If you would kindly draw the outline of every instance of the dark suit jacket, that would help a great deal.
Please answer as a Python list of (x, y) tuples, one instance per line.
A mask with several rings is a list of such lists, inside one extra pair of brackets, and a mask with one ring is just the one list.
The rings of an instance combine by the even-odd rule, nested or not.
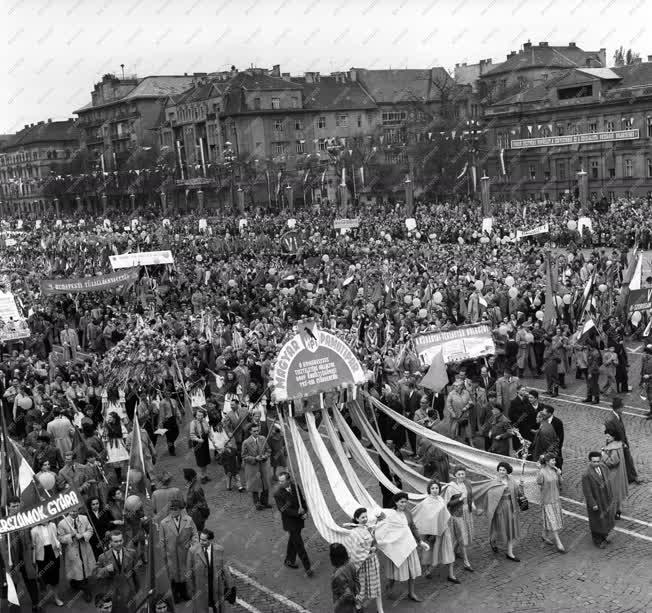
[(508, 414), (508, 418), (526, 440), (532, 441), (534, 437), (532, 430), (537, 428), (536, 413), (528, 399), (522, 399), (517, 396), (511, 402)]
[(564, 439), (564, 428), (562, 420), (553, 415), (551, 422), (551, 424), (557, 436), (559, 443), (559, 456), (563, 455), (562, 454), (562, 450)]
[[(411, 417), (419, 407), (421, 402), (422, 394), (415, 389), (411, 390), (408, 388), (403, 388), (401, 391), (401, 402), (403, 409), (403, 413), (407, 416)], [(410, 396), (410, 391), (412, 391), (412, 395)]]
[(485, 384), (485, 380), (480, 376), (478, 379), (479, 383), (479, 386), (485, 390), (485, 391), (489, 391), (495, 388), (495, 382), (496, 382), (495, 378), (494, 378), (489, 375), (487, 378), (488, 380)]
[(622, 440), (624, 444), (629, 445), (626, 434), (625, 427), (621, 419), (612, 413), (604, 422), (605, 430), (615, 433), (617, 439)]
[(304, 526), (304, 520), (299, 513), (300, 506), (306, 512), (307, 508), (306, 502), (300, 489), (293, 483), (289, 492), (286, 488), (280, 486), (275, 489), (273, 495), (278, 508), (281, 513), (283, 529), (289, 532), (302, 530)]
[[(137, 572), (136, 553), (123, 547), (122, 567), (118, 569), (112, 549), (108, 550), (100, 555), (97, 560), (97, 565), (94, 572), (95, 577), (100, 580), (104, 592), (111, 592), (113, 597), (113, 608), (117, 611), (133, 611), (137, 603), (136, 598), (139, 587)], [(113, 569), (109, 570), (109, 565), (113, 565)]]

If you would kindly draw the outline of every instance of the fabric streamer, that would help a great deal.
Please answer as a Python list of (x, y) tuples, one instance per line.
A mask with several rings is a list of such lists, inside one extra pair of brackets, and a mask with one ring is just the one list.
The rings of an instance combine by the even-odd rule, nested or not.
[(349, 530), (338, 525), (334, 520), (325, 502), (314, 467), (311, 461), (304, 443), (299, 433), (295, 419), (291, 417), (288, 421), (288, 427), (295, 453), (304, 493), (308, 508), (311, 514), (315, 527), (324, 540), (329, 543), (341, 543), (349, 550), (355, 546), (356, 536)]
[(337, 503), (348, 517), (352, 518), (356, 510), (363, 505), (354, 498), (327, 449), (325, 444), (318, 432), (315, 423), (314, 415), (310, 412), (306, 412), (305, 417), (308, 428), (308, 433), (312, 446), (324, 469), (328, 481)]
[(428, 495), (424, 500), (417, 504), (412, 510), (412, 517), (416, 528), (421, 535), (430, 535), (441, 536), (449, 527), (450, 514), (445, 503), (442, 498), (434, 498)]
[(403, 483), (407, 483), (415, 490), (420, 493), (425, 492), (429, 479), (420, 474), (403, 462), (402, 463), (386, 445), (378, 433), (376, 433), (358, 403), (354, 402), (349, 405), (352, 415), (361, 429), (363, 433), (389, 467), (391, 471), (399, 477)]
[(523, 480), (525, 493), (529, 501), (538, 504), (540, 503), (540, 490), (536, 482), (536, 478), (540, 467), (537, 463), (504, 456), (476, 449), (432, 431), (416, 423), (393, 410), (368, 394), (365, 394), (375, 407), (396, 421), (400, 425), (433, 442), (442, 450), (468, 469), (492, 479), (496, 478), (496, 467), (499, 462), (504, 461), (515, 464), (514, 478)]
[(386, 517), (379, 523), (375, 531), (375, 535), (379, 550), (393, 562), (399, 568), (417, 546), (417, 542), (407, 524), (404, 514), (392, 509), (388, 509), (384, 511)]
[(343, 469), (355, 497), (368, 512), (369, 517), (374, 516), (381, 512), (381, 508), (373, 498), (362, 483), (347, 457), (344, 448), (334, 427), (327, 410), (322, 412), (322, 420), (325, 425), (331, 443)]
[[(377, 463), (371, 458), (366, 450), (355, 436), (346, 422), (339, 412), (335, 410), (334, 415), (338, 430), (342, 435), (349, 450), (356, 463), (391, 492), (395, 494), (401, 491), (381, 470)], [(425, 494), (420, 494), (408, 493), (408, 497), (410, 501), (415, 502), (425, 499)]]

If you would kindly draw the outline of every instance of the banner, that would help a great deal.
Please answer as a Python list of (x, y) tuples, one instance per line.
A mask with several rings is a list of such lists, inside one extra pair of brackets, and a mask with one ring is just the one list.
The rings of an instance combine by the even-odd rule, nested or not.
[(628, 299), (628, 312), (631, 314), (637, 311), (646, 311), (652, 309), (652, 287), (647, 289), (639, 289), (630, 291)]
[(639, 138), (639, 129), (628, 129), (610, 132), (585, 133), (570, 135), (545, 137), (525, 139), (515, 139), (511, 140), (511, 149), (520, 149), (536, 147), (544, 147), (566, 145), (574, 145), (586, 143), (595, 143), (612, 141), (635, 140)]
[(549, 224), (547, 221), (546, 223), (528, 230), (517, 230), (516, 236), (517, 240), (523, 238), (540, 234), (547, 233), (549, 232)]
[(47, 523), (58, 517), (70, 512), (73, 509), (83, 504), (81, 496), (73, 489), (69, 489), (67, 492), (59, 494), (25, 510), (20, 511), (16, 515), (10, 516), (0, 519), (0, 534), (9, 534), (24, 529), (31, 528), (39, 524)]
[(31, 333), (26, 321), (19, 312), (17, 308), (14, 296), (11, 292), (4, 292), (0, 291), (0, 342), (6, 342), (23, 338), (28, 338)]
[(492, 232), (493, 218), (491, 217), (485, 217), (482, 221), (482, 233), (492, 234), (490, 233)]
[(405, 220), (405, 224), (408, 231), (413, 231), (416, 229), (417, 225), (416, 220), (413, 218), (408, 218)]
[(592, 222), (590, 218), (586, 217), (580, 217), (577, 222), (577, 230), (580, 235), (582, 235), (584, 227), (587, 227), (590, 232), (593, 232)]
[(342, 219), (334, 219), (334, 229), (349, 229), (358, 228), (360, 224), (360, 218), (352, 219), (340, 218)]
[(198, 225), (199, 231), (206, 230), (207, 228), (207, 220), (204, 218), (200, 219), (199, 220)]
[(298, 324), (299, 333), (292, 338), (281, 348), (272, 374), (273, 388), (273, 395), (276, 402), (291, 400), (334, 390), (352, 385), (359, 385), (366, 381), (365, 373), (360, 363), (346, 343), (334, 335), (317, 328), (313, 322)]
[(44, 295), (75, 293), (85, 293), (105, 290), (114, 288), (124, 284), (130, 284), (134, 282), (138, 279), (139, 272), (138, 267), (121, 272), (112, 273), (104, 275), (86, 278), (63, 280), (59, 279), (45, 280), (40, 281), (41, 290)]
[(481, 323), (441, 332), (420, 334), (413, 338), (414, 345), (422, 365), (430, 366), (436, 354), (441, 351), (445, 363), (459, 362), (489, 356), (495, 354), (495, 345), (489, 324)]
[(170, 250), (165, 251), (159, 251), (121, 254), (122, 255), (109, 256), (112, 268), (115, 270), (140, 266), (164, 264), (174, 264), (174, 259)]

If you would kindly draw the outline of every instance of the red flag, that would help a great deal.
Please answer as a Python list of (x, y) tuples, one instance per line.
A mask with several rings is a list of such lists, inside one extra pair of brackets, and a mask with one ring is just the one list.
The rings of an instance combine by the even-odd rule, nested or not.
[(433, 357), (429, 369), (422, 379), (420, 385), (437, 393), (443, 390), (448, 383), (448, 378), (446, 366), (441, 348), (433, 355)]

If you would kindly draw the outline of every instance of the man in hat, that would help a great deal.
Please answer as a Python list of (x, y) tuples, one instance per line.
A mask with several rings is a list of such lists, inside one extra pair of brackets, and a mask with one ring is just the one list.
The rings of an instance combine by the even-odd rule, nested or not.
[(160, 531), (161, 547), (175, 602), (189, 600), (186, 588), (186, 567), (188, 552), (191, 546), (196, 545), (199, 541), (198, 531), (192, 519), (186, 514), (182, 513), (184, 506), (183, 501), (173, 497), (169, 504), (169, 513), (161, 522)]

